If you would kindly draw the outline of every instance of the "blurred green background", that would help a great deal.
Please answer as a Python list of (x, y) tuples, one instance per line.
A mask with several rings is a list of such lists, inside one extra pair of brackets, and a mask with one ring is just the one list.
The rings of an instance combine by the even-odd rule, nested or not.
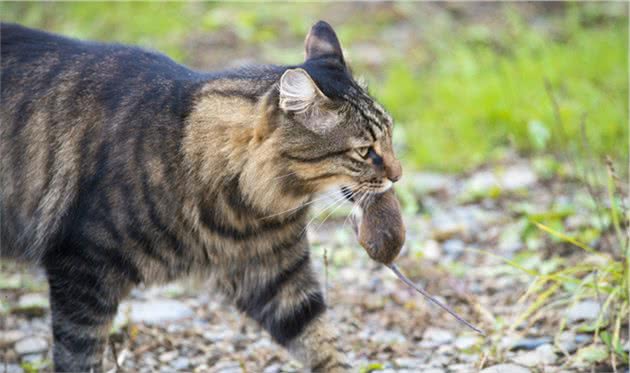
[(2, 21), (14, 22), (75, 37), (135, 44), (162, 51), (178, 61), (198, 69), (215, 69), (255, 62), (292, 64), (301, 62), (303, 39), (311, 24), (320, 19), (328, 20), (336, 29), (355, 73), (368, 79), (371, 93), (381, 100), (397, 121), (397, 141), (407, 167), (448, 171), (462, 171), (516, 152), (527, 156), (548, 153), (570, 155), (584, 146), (582, 138), (587, 138), (589, 151), (599, 158), (608, 154), (621, 163), (628, 164), (628, 3), (622, 3), (307, 3), (175, 3), (125, 2), (19, 3), (1, 2)]

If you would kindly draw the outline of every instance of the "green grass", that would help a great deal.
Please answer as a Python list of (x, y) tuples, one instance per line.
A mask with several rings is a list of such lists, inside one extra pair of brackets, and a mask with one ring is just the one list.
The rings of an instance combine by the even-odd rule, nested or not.
[[(586, 113), (587, 138), (597, 155), (610, 154), (620, 161), (627, 160), (628, 118), (628, 26), (620, 22), (593, 27), (584, 27), (576, 19), (581, 15), (577, 12), (561, 20), (562, 40), (555, 40), (525, 26), (515, 16), (509, 32), (498, 36), (482, 26), (470, 26), (455, 35), (444, 30), (439, 40), (428, 48), (428, 63), (415, 65), (401, 59), (388, 68), (385, 82), (374, 90), (405, 128), (408, 148), (406, 155), (411, 162), (419, 166), (458, 171), (477, 165), (501, 154), (502, 148), (513, 147), (523, 152), (545, 151), (566, 152), (568, 143), (579, 139), (580, 117)], [(564, 130), (557, 124), (545, 80), (549, 81), (558, 103)], [(540, 131), (551, 134), (548, 141), (540, 141)]]
[[(611, 155), (619, 162), (627, 161), (628, 117), (628, 53), (627, 4), (574, 3), (564, 12), (543, 18), (542, 26), (534, 26), (524, 21), (510, 5), (503, 5), (502, 22), (491, 27), (483, 22), (461, 22), (447, 11), (429, 18), (414, 4), (396, 4), (369, 10), (355, 7), (355, 16), (338, 25), (337, 30), (357, 73), (370, 77), (370, 89), (393, 114), (398, 124), (397, 137), (403, 145), (402, 155), (408, 167), (461, 171), (502, 156), (508, 148), (527, 154), (545, 152), (566, 153), (580, 135), (580, 124), (585, 114), (587, 136), (596, 156)], [(321, 4), (286, 4), (280, 7), (268, 4), (164, 3), (141, 2), (15, 3), (3, 2), (0, 7), (3, 20), (51, 30), (75, 37), (137, 44), (162, 51), (184, 63), (194, 62), (190, 46), (186, 47), (186, 41), (223, 30), (232, 30), (239, 40), (237, 46), (258, 46), (261, 59), (281, 63), (298, 63), (302, 54), (301, 44), (310, 24), (329, 15)], [(388, 26), (401, 19), (423, 30), (415, 46), (404, 50), (386, 40)], [(377, 68), (367, 66), (355, 53), (355, 46), (367, 41), (376, 42), (383, 55), (384, 65)], [(546, 79), (550, 83), (563, 125), (556, 120), (548, 91), (545, 86)]]

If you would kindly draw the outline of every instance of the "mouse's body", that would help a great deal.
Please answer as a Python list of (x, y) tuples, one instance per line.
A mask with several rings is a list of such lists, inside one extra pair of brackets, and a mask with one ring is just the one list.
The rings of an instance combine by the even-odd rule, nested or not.
[(372, 259), (380, 263), (389, 264), (397, 257), (405, 241), (406, 230), (402, 218), (400, 205), (395, 195), (394, 191), (391, 189), (383, 193), (371, 196), (358, 204), (359, 211), (354, 217), (354, 227), (360, 244), (367, 252)]

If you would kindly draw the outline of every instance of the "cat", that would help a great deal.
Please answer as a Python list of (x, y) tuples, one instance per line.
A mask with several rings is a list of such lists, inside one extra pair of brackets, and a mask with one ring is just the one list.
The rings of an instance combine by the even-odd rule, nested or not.
[(80, 41), (12, 24), (1, 24), (0, 228), (2, 256), (38, 263), (45, 269), (49, 284), (53, 337), (53, 358), (55, 371), (100, 371), (109, 329), (119, 303), (135, 285), (163, 283), (194, 274), (202, 274), (242, 312), (257, 322), (309, 369), (319, 372), (344, 372), (352, 369), (326, 316), (324, 298), (312, 268), (305, 228), (310, 200), (320, 191), (344, 186), (353, 195), (385, 192), (403, 175), (392, 148), (392, 117), (353, 79), (337, 37), (331, 26), (321, 20), (312, 27), (305, 41), (305, 62), (294, 66), (255, 66), (211, 73), (196, 72), (160, 54), (129, 46)]

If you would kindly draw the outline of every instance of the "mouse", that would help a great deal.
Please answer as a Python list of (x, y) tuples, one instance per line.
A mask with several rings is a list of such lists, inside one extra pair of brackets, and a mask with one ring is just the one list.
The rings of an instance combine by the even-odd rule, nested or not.
[(402, 217), (400, 204), (392, 188), (382, 193), (370, 195), (357, 199), (356, 211), (353, 215), (353, 228), (360, 244), (372, 259), (380, 263), (389, 264), (393, 262), (400, 252), (405, 241), (406, 235), (406, 229)]

